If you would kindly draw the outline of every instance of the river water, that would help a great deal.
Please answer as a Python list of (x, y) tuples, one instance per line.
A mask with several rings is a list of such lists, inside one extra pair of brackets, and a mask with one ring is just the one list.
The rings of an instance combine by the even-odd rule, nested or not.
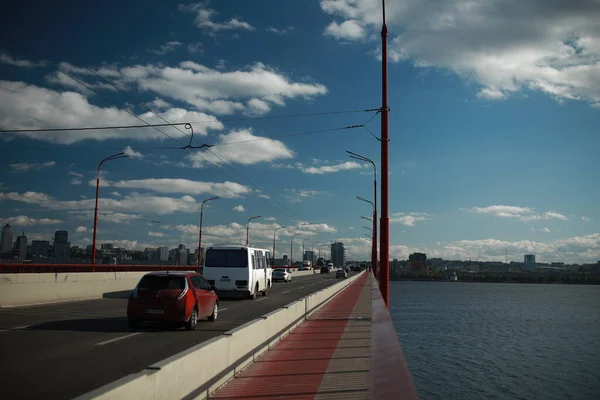
[(544, 284), (530, 284), (392, 281), (390, 287), (390, 312), (420, 399), (424, 400), (443, 399), (471, 400), (492, 399), (562, 400), (567, 399), (600, 400), (600, 286)]

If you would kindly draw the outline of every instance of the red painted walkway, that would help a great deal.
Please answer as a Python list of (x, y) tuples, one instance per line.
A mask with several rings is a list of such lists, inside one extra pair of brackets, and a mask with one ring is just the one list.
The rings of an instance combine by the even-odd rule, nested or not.
[(372, 276), (369, 272), (364, 274), (314, 314), (229, 383), (211, 395), (209, 399), (243, 399), (247, 400), (270, 399), (348, 399), (369, 399), (370, 370), (372, 295)]

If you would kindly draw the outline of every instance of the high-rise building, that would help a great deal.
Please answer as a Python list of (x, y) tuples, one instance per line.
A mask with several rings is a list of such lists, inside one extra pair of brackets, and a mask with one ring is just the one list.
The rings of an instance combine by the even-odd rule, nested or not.
[(535, 269), (536, 262), (534, 254), (527, 254), (525, 255), (524, 256), (524, 265), (525, 269), (529, 269), (531, 270)]
[(49, 241), (39, 240), (33, 240), (31, 243), (31, 250), (32, 256), (43, 257), (49, 257), (50, 243)]
[(53, 257), (59, 260), (68, 261), (70, 258), (70, 244), (68, 241), (68, 232), (64, 230), (56, 230), (53, 247)]
[(0, 253), (12, 253), (13, 241), (13, 235), (11, 227), (9, 224), (6, 224), (3, 229), (1, 234), (0, 241)]
[(304, 252), (303, 261), (310, 261), (314, 264), (316, 261), (316, 259), (314, 251), (312, 251), (308, 250)]
[(417, 271), (428, 272), (429, 270), (427, 266), (427, 257), (425, 253), (420, 253), (416, 252), (409, 255), (409, 269), (412, 271)]
[(340, 267), (345, 265), (346, 257), (346, 250), (342, 242), (335, 242), (331, 244), (331, 261), (336, 267)]
[(169, 261), (169, 248), (167, 247), (159, 247), (158, 250), (158, 260), (161, 261), (165, 262)]
[(17, 244), (18, 256), (19, 261), (23, 261), (27, 259), (27, 238), (23, 231), (22, 235), (18, 236), (17, 240)]

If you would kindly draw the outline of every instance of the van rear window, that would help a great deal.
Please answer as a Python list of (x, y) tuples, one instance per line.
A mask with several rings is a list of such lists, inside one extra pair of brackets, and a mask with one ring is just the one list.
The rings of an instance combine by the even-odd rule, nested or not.
[(206, 256), (205, 267), (211, 268), (212, 267), (248, 268), (248, 258), (246, 250), (216, 249), (208, 249)]
[(171, 276), (149, 275), (145, 275), (141, 280), (138, 286), (141, 289), (158, 290), (179, 289), (183, 290), (185, 287), (185, 278), (178, 276)]

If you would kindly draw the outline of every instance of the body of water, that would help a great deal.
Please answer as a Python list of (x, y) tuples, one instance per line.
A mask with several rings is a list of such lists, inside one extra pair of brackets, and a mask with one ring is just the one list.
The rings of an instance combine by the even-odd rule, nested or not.
[(492, 399), (562, 400), (567, 399), (600, 400), (600, 286), (545, 284), (471, 283), (449, 282), (401, 282), (390, 282), (390, 312), (420, 399), (424, 400), (443, 399), (471, 400)]

